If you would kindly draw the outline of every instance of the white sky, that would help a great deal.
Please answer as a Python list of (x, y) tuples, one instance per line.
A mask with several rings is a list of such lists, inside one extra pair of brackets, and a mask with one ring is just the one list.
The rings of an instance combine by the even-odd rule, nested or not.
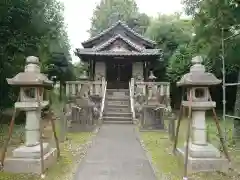
[[(101, 0), (59, 0), (65, 3), (65, 12), (64, 16), (65, 18), (65, 22), (67, 26), (68, 35), (69, 37), (72, 49), (73, 50), (76, 48), (82, 48), (81, 43), (89, 38), (89, 33), (86, 31), (90, 29), (91, 22), (90, 20), (92, 16), (94, 10), (96, 6)], [(182, 9), (181, 0), (135, 0), (139, 8), (140, 12), (146, 13), (150, 16), (155, 16), (159, 13), (165, 14), (169, 14), (179, 11), (177, 12), (182, 11)], [(73, 57), (73, 62), (75, 62), (79, 61), (79, 59), (75, 57)]]

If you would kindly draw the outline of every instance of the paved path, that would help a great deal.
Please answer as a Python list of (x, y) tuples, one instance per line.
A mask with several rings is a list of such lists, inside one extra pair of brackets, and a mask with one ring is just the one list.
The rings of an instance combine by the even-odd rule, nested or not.
[(92, 147), (88, 150), (88, 154), (86, 156), (80, 164), (77, 170), (74, 180), (156, 180), (155, 176), (148, 160), (137, 138), (136, 132), (134, 132), (134, 125), (112, 124), (104, 124), (101, 128), (97, 136), (94, 140)]

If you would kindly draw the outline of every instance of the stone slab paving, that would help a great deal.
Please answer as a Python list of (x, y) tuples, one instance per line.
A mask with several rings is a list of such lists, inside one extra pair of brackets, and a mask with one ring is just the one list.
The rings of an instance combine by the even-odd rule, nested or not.
[(74, 180), (155, 180), (157, 179), (149, 162), (145, 153), (138, 140), (137, 135), (134, 129), (135, 127), (134, 125), (126, 124), (104, 124), (101, 128), (86, 156), (82, 161), (79, 166), (75, 175)]

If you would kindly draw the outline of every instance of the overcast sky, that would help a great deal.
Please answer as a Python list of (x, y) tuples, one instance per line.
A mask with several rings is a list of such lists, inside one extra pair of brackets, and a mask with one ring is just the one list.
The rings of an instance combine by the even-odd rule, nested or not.
[[(101, 0), (59, 0), (63, 2), (64, 2), (65, 6), (65, 22), (68, 28), (69, 29), (67, 29), (72, 49), (73, 50), (76, 48), (82, 48), (81, 43), (89, 38), (89, 34), (87, 32), (88, 29), (90, 29), (90, 20), (92, 16), (94, 10), (96, 6)], [(135, 0), (139, 8), (140, 12), (146, 13), (150, 16), (156, 16), (158, 13), (169, 14), (176, 12), (182, 11), (182, 9), (181, 0)], [(78, 58), (77, 58), (72, 57), (74, 62), (78, 61)]]

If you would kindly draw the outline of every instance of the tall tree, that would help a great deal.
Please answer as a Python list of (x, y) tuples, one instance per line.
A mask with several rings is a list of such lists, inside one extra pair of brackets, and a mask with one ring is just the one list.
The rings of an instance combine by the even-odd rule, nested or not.
[[(188, 14), (193, 16), (194, 18), (195, 31), (197, 35), (195, 41), (197, 48), (198, 52), (201, 51), (208, 57), (209, 61), (209, 65), (213, 71), (218, 76), (222, 76), (222, 53), (221, 40), (227, 38), (224, 42), (224, 55), (226, 67), (226, 79), (229, 76), (230, 81), (233, 81), (232, 74), (237, 76), (239, 69), (240, 64), (238, 58), (240, 55), (240, 51), (238, 50), (240, 47), (240, 36), (228, 39), (228, 37), (233, 36), (235, 31), (235, 25), (240, 25), (240, 6), (239, 1), (235, 0), (217, 0), (213, 1), (205, 0), (196, 0), (192, 1), (188, 0), (184, 0), (185, 9)], [(235, 106), (235, 115), (239, 114), (240, 88), (237, 88), (237, 94)], [(240, 124), (236, 118), (234, 122), (235, 130), (235, 135), (240, 137), (239, 124)], [(227, 97), (227, 103), (233, 98), (232, 93), (226, 93)], [(240, 78), (240, 76), (237, 77)]]
[(101, 0), (100, 4), (98, 5), (94, 11), (91, 24), (91, 28), (89, 31), (92, 37), (106, 29), (119, 20), (126, 22), (129, 27), (134, 29), (135, 30), (140, 33), (144, 33), (150, 21), (148, 16), (147, 15), (143, 13), (139, 13), (137, 5), (135, 1), (133, 0)]
[(25, 57), (31, 55), (39, 56), (44, 68), (51, 57), (51, 51), (50, 44), (54, 41), (58, 44), (62, 43), (63, 45), (64, 52), (69, 52), (69, 43), (66, 37), (66, 33), (63, 20), (63, 5), (56, 0), (9, 0), (0, 2), (0, 51), (0, 88), (0, 109), (5, 107), (11, 105), (16, 97), (12, 87), (8, 86), (5, 78), (14, 76), (18, 72), (22, 71), (25, 63)]
[(146, 32), (146, 36), (156, 41), (159, 48), (163, 50), (164, 54), (164, 62), (162, 63), (157, 62), (155, 66), (155, 74), (159, 77), (161, 77), (161, 80), (166, 80), (166, 68), (169, 63), (169, 60), (171, 57), (173, 55), (180, 45), (185, 45), (189, 43), (191, 39), (191, 35), (193, 31), (193, 29), (191, 20), (188, 20), (180, 19), (180, 14), (175, 13), (177, 14), (167, 15), (159, 15), (159, 17), (153, 20), (152, 21), (149, 26)]

